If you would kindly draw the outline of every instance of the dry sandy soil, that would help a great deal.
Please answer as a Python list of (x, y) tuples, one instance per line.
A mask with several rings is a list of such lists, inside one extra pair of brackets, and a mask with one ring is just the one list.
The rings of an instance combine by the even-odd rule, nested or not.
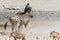
[[(31, 29), (26, 31), (26, 30), (24, 27), (23, 30), (22, 29), (23, 33), (27, 34), (26, 35), (26, 40), (52, 40), (52, 37), (51, 39), (49, 33), (54, 30), (60, 32), (60, 31), (58, 31), (60, 27), (59, 28), (60, 24), (59, 26), (60, 22), (56, 22), (50, 21), (52, 22), (46, 21), (48, 22), (44, 22), (36, 21), (38, 22), (34, 21), (36, 22), (30, 22), (30, 26), (29, 24), (30, 28)], [(11, 32), (11, 26), (10, 25), (12, 24), (8, 23), (7, 29), (5, 30), (4, 31), (4, 26), (2, 26), (6, 23), (4, 22), (0, 22), (0, 40), (14, 40), (14, 38), (12, 37), (10, 38), (9, 36)], [(32, 32), (32, 33), (31, 34), (31, 32)], [(37, 39), (37, 37), (38, 37), (38, 38)], [(19, 39), (18, 38), (18, 40), (19, 40)]]

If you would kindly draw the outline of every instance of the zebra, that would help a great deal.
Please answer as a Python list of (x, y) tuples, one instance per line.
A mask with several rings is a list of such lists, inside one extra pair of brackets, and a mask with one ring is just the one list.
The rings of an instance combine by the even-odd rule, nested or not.
[[(11, 22), (12, 28), (12, 32), (14, 30), (18, 30), (20, 27), (24, 25), (25, 27), (26, 28), (28, 24), (29, 23), (31, 18), (33, 18), (33, 14), (32, 16), (31, 12), (30, 8), (31, 10), (31, 6), (28, 10), (28, 11), (21, 12), (17, 12), (16, 14), (10, 17), (8, 17), (9, 19), (10, 24)], [(8, 21), (6, 24), (7, 26)], [(6, 25), (5, 28), (6, 30)]]

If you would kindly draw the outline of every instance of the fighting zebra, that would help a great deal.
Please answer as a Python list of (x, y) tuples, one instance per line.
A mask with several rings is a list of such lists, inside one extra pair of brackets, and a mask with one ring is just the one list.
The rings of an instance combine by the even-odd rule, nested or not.
[[(12, 32), (14, 30), (18, 30), (20, 27), (24, 25), (25, 27), (26, 28), (28, 24), (31, 19), (32, 17), (33, 19), (33, 14), (32, 16), (31, 12), (30, 8), (31, 10), (31, 6), (27, 11), (22, 12), (18, 12), (14, 15), (10, 17), (8, 17), (9, 19), (10, 24), (11, 22), (12, 28)], [(6, 30), (6, 25), (5, 28)], [(7, 26), (7, 23), (6, 24)]]

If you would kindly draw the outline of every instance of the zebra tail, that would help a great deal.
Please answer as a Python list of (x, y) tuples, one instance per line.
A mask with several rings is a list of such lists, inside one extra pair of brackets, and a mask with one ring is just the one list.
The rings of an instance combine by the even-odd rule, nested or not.
[(7, 21), (4, 25), (4, 29), (6, 30), (7, 24), (8, 23)]

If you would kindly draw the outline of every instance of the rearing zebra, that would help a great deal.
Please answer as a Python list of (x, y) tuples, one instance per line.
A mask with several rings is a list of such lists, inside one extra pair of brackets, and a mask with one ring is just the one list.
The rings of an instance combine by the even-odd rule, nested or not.
[[(12, 27), (12, 32), (15, 28), (15, 30), (18, 30), (23, 24), (25, 27), (26, 28), (31, 18), (33, 17), (31, 13), (31, 10), (30, 9), (32, 8), (28, 9), (28, 11), (21, 12), (17, 12), (17, 14), (10, 17), (9, 18), (9, 22), (11, 23)], [(6, 25), (7, 25), (7, 24), (6, 23)], [(5, 27), (6, 27), (6, 26), (5, 25)]]

